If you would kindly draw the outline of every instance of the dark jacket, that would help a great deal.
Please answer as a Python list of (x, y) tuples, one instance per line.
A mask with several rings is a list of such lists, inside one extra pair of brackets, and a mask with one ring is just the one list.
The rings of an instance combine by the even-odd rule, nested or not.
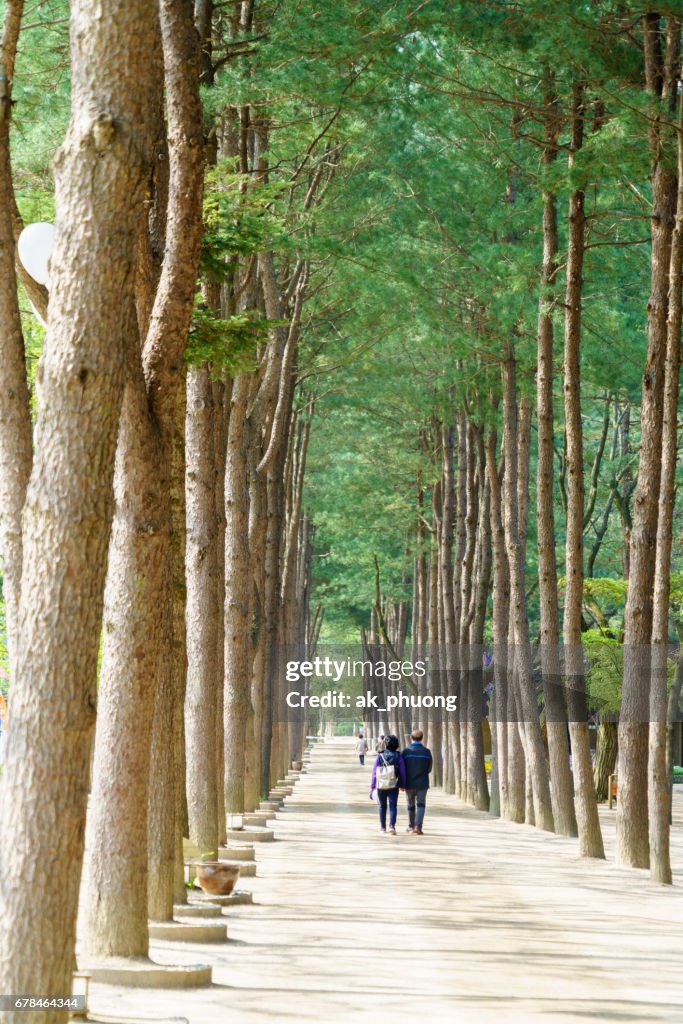
[(403, 757), (398, 751), (393, 751), (385, 750), (377, 755), (373, 767), (371, 783), (371, 792), (377, 788), (376, 779), (377, 769), (383, 764), (390, 765), (394, 765), (396, 769), (397, 781), (396, 788), (406, 788), (406, 772)]
[(413, 741), (403, 752), (406, 774), (406, 789), (425, 790), (429, 788), (429, 774), (432, 770), (432, 753), (420, 741)]

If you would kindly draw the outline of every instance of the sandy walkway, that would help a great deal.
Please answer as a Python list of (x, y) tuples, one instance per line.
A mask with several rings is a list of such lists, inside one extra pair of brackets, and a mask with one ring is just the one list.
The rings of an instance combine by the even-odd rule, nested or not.
[[(674, 889), (652, 886), (644, 873), (578, 860), (575, 842), (488, 818), (435, 791), (430, 794), (424, 838), (405, 834), (406, 815), (401, 803), (398, 837), (380, 835), (368, 796), (369, 768), (360, 769), (349, 741), (330, 741), (314, 752), (313, 764), (276, 820), (276, 842), (257, 847), (258, 876), (241, 884), (254, 892), (255, 905), (230, 911), (228, 944), (182, 946), (183, 958), (212, 963), (214, 982), (211, 988), (178, 992), (127, 990), (93, 985), (91, 1004), (99, 1012), (186, 1017), (194, 1024), (222, 1021), (238, 1024), (297, 1022), (446, 1021), (456, 1024), (538, 1024), (542, 1022), (679, 1022), (683, 1020), (683, 971), (680, 964), (683, 927), (683, 841), (676, 835), (677, 884)], [(611, 847), (614, 815), (605, 811), (605, 836)], [(159, 942), (152, 949), (167, 959), (174, 946)]]

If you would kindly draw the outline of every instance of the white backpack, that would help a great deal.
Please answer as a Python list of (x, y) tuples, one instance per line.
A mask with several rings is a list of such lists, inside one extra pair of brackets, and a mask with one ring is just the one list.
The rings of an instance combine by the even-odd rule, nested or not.
[(388, 764), (385, 759), (383, 754), (379, 753), (382, 760), (382, 765), (378, 766), (376, 773), (376, 782), (378, 790), (387, 790), (395, 788), (397, 784), (397, 776), (395, 764)]

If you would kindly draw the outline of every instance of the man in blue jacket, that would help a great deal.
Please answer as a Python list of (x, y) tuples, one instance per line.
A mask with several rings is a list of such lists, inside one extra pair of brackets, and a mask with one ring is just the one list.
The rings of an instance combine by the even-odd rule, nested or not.
[(417, 835), (423, 835), (422, 827), (425, 813), (427, 791), (429, 787), (429, 775), (432, 770), (433, 761), (431, 751), (422, 744), (423, 734), (422, 729), (415, 729), (411, 735), (411, 743), (403, 752), (402, 756), (405, 763), (407, 807), (409, 819), (409, 824), (407, 831)]

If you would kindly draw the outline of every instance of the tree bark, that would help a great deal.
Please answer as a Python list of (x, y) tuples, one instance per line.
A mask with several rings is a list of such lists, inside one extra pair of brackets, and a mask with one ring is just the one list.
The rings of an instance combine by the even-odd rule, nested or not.
[[(442, 500), (439, 563), (440, 605), (442, 618), (440, 662), (441, 675), (446, 695), (455, 693), (456, 652), (455, 611), (454, 602), (459, 590), (454, 584), (452, 547), (453, 539), (454, 495), (453, 462), (453, 427), (443, 426), (441, 440), (442, 462)], [(445, 724), (448, 741), (445, 748), (444, 788), (450, 793), (457, 793), (459, 786), (460, 748), (459, 714), (447, 717)], [(459, 463), (458, 468), (461, 476), (467, 469)]]
[(3, 386), (0, 390), (0, 552), (3, 564), (2, 587), (5, 609), (10, 675), (13, 679), (16, 648), (16, 633), (19, 609), (22, 563), (21, 517), (32, 465), (32, 426), (24, 347), (19, 310), (15, 269), (14, 202), (10, 149), (10, 129), (15, 58), (23, 8), (23, 0), (8, 0), (5, 7), (0, 46), (0, 310), (0, 361), (3, 371)]
[[(584, 191), (579, 188), (572, 193), (569, 201), (568, 252), (566, 278), (564, 369), (564, 394), (567, 480), (566, 583), (563, 627), (567, 678), (567, 698), (572, 755), (575, 804), (581, 856), (605, 858), (596, 800), (587, 721), (581, 627), (584, 580), (583, 534), (584, 528), (584, 478), (580, 383), (581, 379), (580, 359), (583, 270), (585, 228)], [(573, 124), (569, 167), (573, 166), (575, 153), (582, 147), (585, 110), (582, 85), (574, 86), (573, 109)]]
[(265, 647), (265, 540), (267, 517), (267, 480), (255, 472), (259, 449), (254, 449), (253, 440), (248, 452), (249, 520), (249, 541), (250, 563), (252, 577), (249, 585), (253, 594), (253, 613), (251, 620), (252, 654), (251, 665), (251, 704), (253, 720), (247, 733), (245, 785), (245, 807), (248, 812), (258, 806), (261, 789), (261, 770), (264, 699)]
[(187, 891), (185, 887), (183, 838), (187, 821), (184, 718), (184, 711), (187, 670), (185, 557), (186, 535), (185, 484), (185, 442), (186, 388), (182, 385), (178, 391), (173, 444), (171, 498), (172, 531), (171, 542), (173, 600), (172, 661), (174, 704), (173, 727), (174, 767), (172, 782), (175, 802), (174, 826), (175, 840), (174, 890), (174, 903), (179, 904), (187, 903)]
[(225, 615), (224, 611), (225, 593), (225, 479), (229, 406), (226, 402), (226, 388), (224, 380), (213, 380), (213, 386), (215, 478), (214, 491), (217, 533), (216, 540), (217, 551), (215, 580), (217, 625), (216, 630), (216, 765), (217, 783), (216, 787), (218, 838), (219, 847), (227, 844), (227, 817), (224, 797), (225, 779), (225, 753), (224, 730), (225, 670), (224, 662), (225, 644), (224, 631)]
[(598, 734), (594, 767), (594, 783), (597, 801), (604, 801), (609, 797), (608, 789), (609, 775), (614, 773), (618, 751), (617, 722), (609, 721), (600, 722), (598, 726)]
[(650, 876), (653, 881), (672, 884), (670, 853), (671, 777), (667, 764), (668, 733), (667, 682), (671, 555), (676, 482), (679, 383), (680, 370), (682, 310), (681, 299), (683, 256), (683, 104), (679, 97), (678, 141), (678, 171), (676, 217), (672, 238), (670, 256), (666, 354), (664, 372), (664, 400), (662, 420), (662, 442), (653, 608), (648, 774)]
[[(3, 991), (61, 996), (71, 991), (76, 917), (96, 698), (96, 678), (106, 556), (113, 512), (112, 485), (117, 428), (125, 376), (126, 354), (133, 325), (135, 247), (150, 154), (148, 93), (149, 43), (155, 36), (156, 9), (142, 0), (112, 1), (104, 11), (80, 0), (71, 4), (72, 114), (67, 136), (56, 158), (56, 231), (47, 340), (40, 365), (35, 457), (23, 517), (24, 556), (15, 677), (12, 696), (12, 729), (7, 744), (0, 801), (2, 822), (0, 899), (3, 924), (0, 952)], [(33, 1014), (36, 1024), (51, 1024), (65, 1015), (57, 1011), (39, 1011)], [(52, 856), (35, 859), (48, 834)], [(24, 1016), (19, 1010), (5, 1015), (12, 1024)]]
[(493, 657), (494, 677), (492, 738), (495, 737), (492, 766), (492, 784), (490, 813), (508, 817), (508, 790), (507, 739), (510, 726), (506, 713), (506, 696), (508, 685), (508, 630), (510, 593), (508, 561), (501, 510), (501, 492), (497, 462), (497, 432), (492, 428), (488, 432), (486, 446), (486, 461), (490, 495), (490, 518), (493, 564)]
[[(438, 611), (439, 602), (438, 569), (439, 557), (438, 520), (435, 516), (435, 531), (430, 550), (429, 573), (428, 649), (429, 653), (429, 693), (433, 695), (441, 692), (441, 674), (439, 642)], [(429, 721), (429, 730), (431, 747), (433, 758), (433, 779), (436, 786), (443, 785), (443, 738), (445, 731), (438, 709), (432, 709)], [(433, 509), (437, 509), (440, 502), (437, 494), (433, 494)], [(438, 487), (434, 485), (433, 492), (437, 491)]]
[(489, 810), (490, 800), (485, 770), (482, 709), (483, 699), (483, 672), (484, 628), (491, 575), (492, 557), (490, 519), (490, 488), (486, 480), (483, 428), (478, 426), (472, 430), (476, 455), (477, 484), (480, 495), (480, 509), (478, 526), (475, 583), (473, 590), (471, 621), (469, 629), (469, 720), (467, 756), (468, 764), (467, 778), (470, 803), (480, 810)]
[[(577, 828), (573, 800), (565, 701), (562, 686), (559, 652), (559, 615), (553, 491), (554, 472), (553, 355), (553, 316), (557, 298), (556, 289), (558, 242), (557, 208), (555, 194), (546, 180), (543, 191), (543, 256), (540, 281), (537, 341), (537, 530), (540, 630), (540, 652), (550, 768), (551, 797), (555, 829), (559, 834), (576, 836)], [(557, 102), (552, 73), (545, 69), (545, 142), (543, 152), (544, 171), (547, 176), (556, 160), (559, 125)]]
[(186, 429), (186, 505), (187, 539), (186, 543), (187, 635), (188, 676), (185, 709), (187, 790), (190, 840), (204, 853), (218, 854), (218, 819), (216, 729), (217, 691), (223, 680), (217, 677), (218, 619), (217, 547), (215, 434), (213, 390), (207, 366), (188, 370)]
[(147, 813), (147, 875), (148, 879), (147, 912), (149, 918), (158, 921), (172, 921), (175, 893), (175, 869), (176, 847), (175, 821), (176, 805), (176, 768), (174, 734), (177, 692), (173, 663), (174, 650), (173, 565), (169, 531), (169, 542), (160, 599), (159, 644), (156, 681), (154, 692)]
[[(646, 363), (642, 381), (640, 457), (630, 542), (630, 569), (624, 633), (624, 672), (619, 730), (619, 797), (617, 807), (617, 858), (620, 863), (643, 868), (649, 866), (647, 762), (648, 750), (649, 686), (643, 681), (649, 679), (653, 615), (653, 598), (662, 447), (662, 424), (664, 401), (664, 372), (667, 338), (669, 275), (672, 236), (675, 220), (677, 178), (662, 154), (666, 133), (660, 113), (650, 121), (649, 142), (652, 156), (651, 287), (648, 305), (648, 337)], [(680, 48), (680, 30), (676, 19), (671, 18), (664, 57), (662, 59), (660, 15), (652, 12), (645, 15), (645, 70), (647, 91), (661, 98), (661, 107), (671, 106), (676, 97), (674, 68), (678, 63)], [(671, 31), (675, 22), (677, 40), (672, 42)]]
[(464, 529), (464, 545), (457, 568), (458, 582), (458, 594), (456, 610), (456, 655), (460, 734), (460, 783), (458, 792), (462, 799), (471, 802), (468, 759), (469, 735), (472, 725), (472, 714), (480, 726), (481, 697), (478, 702), (478, 708), (472, 709), (470, 703), (470, 655), (469, 646), (474, 565), (477, 545), (478, 503), (479, 496), (476, 475), (476, 462), (477, 456), (473, 427), (463, 412), (459, 418), (458, 434), (463, 436), (464, 443), (459, 445), (459, 458), (464, 462), (463, 487), (460, 486), (460, 471), (458, 475), (458, 526), (462, 522)]
[(227, 815), (244, 813), (245, 806), (245, 766), (247, 729), (254, 726), (250, 697), (251, 657), (251, 580), (248, 525), (249, 513), (249, 493), (247, 480), (246, 425), (245, 419), (249, 393), (249, 380), (245, 373), (233, 381), (229, 415), (225, 483), (225, 603), (224, 608), (225, 664), (224, 719), (225, 766), (224, 792)]
[(539, 722), (537, 705), (533, 682), (526, 602), (524, 567), (524, 534), (520, 532), (520, 521), (524, 520), (524, 502), (521, 508), (518, 490), (519, 477), (518, 466), (518, 439), (515, 355), (509, 346), (503, 370), (505, 421), (505, 460), (504, 521), (506, 545), (510, 570), (511, 618), (514, 647), (513, 657), (518, 684), (517, 689), (520, 728), (524, 736), (525, 755), (533, 792), (534, 823), (540, 828), (552, 831), (553, 825), (548, 774)]
[(201, 237), (203, 133), (198, 83), (196, 36), (190, 0), (161, 0), (161, 34), (163, 46), (170, 162), (169, 204), (163, 265), (140, 361), (139, 353), (133, 351), (121, 420), (115, 486), (117, 506), (111, 545), (106, 593), (106, 616), (100, 688), (101, 716), (97, 735), (92, 807), (89, 823), (89, 892), (85, 925), (87, 953), (92, 956), (145, 956), (148, 949), (147, 910), (148, 804), (150, 761), (155, 683), (158, 678), (161, 613), (169, 580), (171, 518), (170, 497), (172, 442), (180, 368), (193, 310)]

